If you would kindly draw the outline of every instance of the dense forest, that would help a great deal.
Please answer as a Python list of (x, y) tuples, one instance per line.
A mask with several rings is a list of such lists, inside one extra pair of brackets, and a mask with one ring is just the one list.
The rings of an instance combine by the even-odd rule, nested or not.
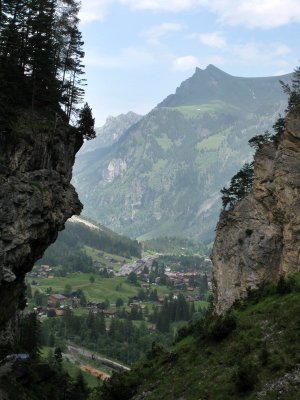
[(55, 128), (59, 119), (67, 122), (76, 121), (78, 116), (78, 132), (88, 139), (94, 137), (95, 133), (93, 128), (94, 122), (90, 107), (86, 104), (78, 114), (78, 105), (83, 101), (85, 81), (82, 60), (84, 56), (82, 38), (78, 26), (79, 20), (77, 15), (79, 10), (79, 1), (75, 0), (12, 0), (0, 2), (0, 132), (7, 135), (14, 131), (15, 125), (23, 110), (34, 112), (43, 112), (49, 119), (53, 120)]
[[(75, 343), (107, 356), (128, 364), (135, 362), (141, 358), (145, 353), (151, 349), (151, 345), (155, 341), (169, 345), (174, 338), (174, 328), (171, 324), (175, 322), (186, 321), (193, 319), (199, 319), (204, 312), (203, 309), (197, 312), (193, 303), (188, 303), (183, 295), (179, 294), (177, 299), (171, 295), (165, 298), (161, 307), (155, 307), (150, 311), (147, 306), (144, 310), (133, 307), (129, 310), (119, 307), (114, 318), (107, 320), (101, 310), (95, 314), (91, 311), (86, 315), (76, 315), (72, 310), (66, 310), (63, 318), (56, 318), (48, 311), (49, 317), (43, 322), (41, 339), (43, 345), (52, 347), (57, 346), (64, 348), (66, 340), (71, 340)], [(156, 329), (149, 329), (149, 323), (155, 324)]]

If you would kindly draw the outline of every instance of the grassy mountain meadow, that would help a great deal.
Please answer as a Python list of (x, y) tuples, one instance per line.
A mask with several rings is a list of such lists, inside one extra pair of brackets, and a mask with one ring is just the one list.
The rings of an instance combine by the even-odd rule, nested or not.
[(197, 68), (194, 75), (181, 84), (176, 93), (169, 96), (148, 114), (124, 132), (118, 141), (109, 148), (96, 150), (78, 156), (74, 172), (74, 183), (84, 205), (84, 214), (119, 232), (142, 240), (146, 240), (160, 236), (177, 236), (194, 238), (210, 242), (220, 209), (219, 190), (251, 155), (251, 150), (247, 145), (248, 140), (253, 136), (272, 127), (273, 122), (286, 105), (286, 99), (278, 79), (289, 81), (291, 75), (263, 78), (242, 78), (234, 77), (211, 65), (204, 70)]

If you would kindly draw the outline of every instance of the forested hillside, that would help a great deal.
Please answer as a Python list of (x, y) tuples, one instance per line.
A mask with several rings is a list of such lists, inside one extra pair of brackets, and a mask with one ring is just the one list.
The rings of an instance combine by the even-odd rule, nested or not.
[(83, 223), (68, 221), (65, 230), (59, 233), (58, 237), (55, 243), (47, 249), (42, 259), (38, 261), (38, 264), (47, 264), (53, 266), (63, 266), (65, 271), (72, 272), (80, 271), (83, 272), (90, 272), (94, 270), (92, 258), (87, 253), (85, 249), (86, 245), (100, 252), (105, 252), (121, 256), (126, 258), (137, 257), (141, 257), (141, 245), (136, 241), (119, 235), (100, 225), (99, 224), (98, 229), (92, 229)]

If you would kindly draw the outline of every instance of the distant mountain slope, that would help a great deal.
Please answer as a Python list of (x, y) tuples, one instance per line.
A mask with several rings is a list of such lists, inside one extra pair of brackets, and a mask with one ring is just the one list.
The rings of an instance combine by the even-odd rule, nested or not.
[(130, 111), (126, 114), (122, 114), (116, 117), (111, 116), (107, 118), (105, 124), (100, 128), (96, 128), (96, 132), (97, 136), (94, 140), (85, 142), (80, 151), (81, 154), (96, 150), (96, 149), (103, 148), (110, 146), (114, 143), (125, 133), (128, 128), (138, 122), (142, 117), (142, 116)]
[(101, 222), (115, 230), (133, 237), (144, 239), (166, 235), (173, 236), (185, 236), (208, 241), (212, 239), (220, 208), (219, 197), (220, 189), (241, 165), (250, 158), (250, 149), (246, 142), (253, 136), (271, 128), (278, 113), (284, 111), (286, 100), (278, 80), (290, 81), (291, 75), (263, 78), (244, 78), (234, 77), (212, 66), (208, 66), (204, 71), (197, 68), (193, 76), (181, 84), (176, 93), (168, 97), (147, 115), (127, 130), (118, 142), (104, 152), (100, 149), (78, 157), (74, 172), (74, 182), (84, 205), (84, 214)]

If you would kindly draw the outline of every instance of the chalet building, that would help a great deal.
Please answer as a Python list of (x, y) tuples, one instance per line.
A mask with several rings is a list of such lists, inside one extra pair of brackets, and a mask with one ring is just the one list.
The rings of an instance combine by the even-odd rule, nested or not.
[(142, 307), (141, 308), (141, 303), (139, 301), (135, 301), (130, 303), (129, 302), (129, 307), (132, 308), (141, 309)]
[(48, 297), (48, 306), (51, 307), (55, 307), (57, 303), (60, 303), (62, 305), (69, 305), (69, 299), (65, 296), (61, 294), (50, 294)]
[(112, 310), (102, 310), (98, 312), (100, 313), (98, 314), (102, 314), (107, 318), (114, 318), (116, 313), (116, 311)]

